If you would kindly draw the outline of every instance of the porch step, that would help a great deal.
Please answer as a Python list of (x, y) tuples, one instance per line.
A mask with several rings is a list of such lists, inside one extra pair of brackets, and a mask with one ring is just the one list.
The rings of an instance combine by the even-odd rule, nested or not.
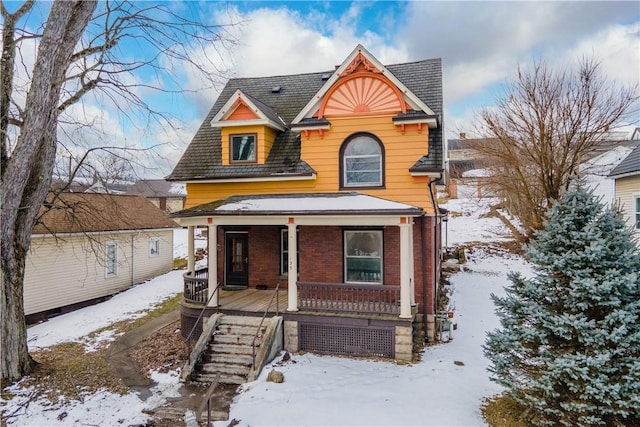
[(227, 374), (240, 375), (247, 376), (250, 371), (250, 363), (249, 366), (240, 364), (224, 363), (219, 363), (214, 362), (203, 364), (200, 372), (203, 374), (214, 374), (219, 371), (222, 374)]
[[(221, 373), (219, 381), (222, 384), (232, 384), (239, 385), (244, 384), (247, 380), (247, 375), (240, 375)], [(212, 382), (218, 373), (201, 373), (199, 372), (196, 376), (196, 381), (203, 382)]]
[(208, 353), (202, 356), (203, 365), (209, 363), (216, 363), (223, 364), (225, 363), (238, 365), (251, 366), (252, 362), (252, 355), (229, 354), (215, 353)]
[(215, 343), (208, 346), (208, 351), (215, 353), (220, 353), (234, 355), (238, 355), (242, 354), (247, 355), (252, 355), (253, 351), (251, 344), (229, 344)]
[(254, 332), (260, 323), (262, 317), (246, 316), (239, 316), (225, 315), (221, 317), (220, 328), (224, 325), (239, 326), (249, 326), (254, 327)]
[[(219, 323), (204, 351), (193, 375), (196, 382), (211, 382), (219, 372), (221, 384), (241, 384), (245, 383), (251, 370), (253, 349), (252, 344), (258, 327), (261, 321), (259, 317), (224, 315), (220, 317)], [(266, 332), (268, 325), (268, 320), (263, 325), (256, 341), (256, 350), (261, 346), (262, 335)]]
[[(222, 337), (226, 335), (232, 335), (245, 336), (253, 338), (253, 337), (258, 329), (258, 325), (252, 326), (241, 326), (225, 324), (218, 326), (218, 330), (216, 330), (215, 337)], [(259, 335), (263, 334), (268, 328), (263, 324)]]

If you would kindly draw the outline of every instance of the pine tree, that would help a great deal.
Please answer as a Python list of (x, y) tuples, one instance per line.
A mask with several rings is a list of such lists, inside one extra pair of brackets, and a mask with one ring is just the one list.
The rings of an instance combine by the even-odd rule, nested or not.
[(489, 332), (483, 351), (491, 363), (492, 380), (504, 386), (507, 394), (526, 408), (524, 415), (535, 425), (597, 426), (640, 425), (640, 289), (640, 251), (630, 229), (626, 228), (619, 212), (604, 208), (591, 192), (586, 190), (581, 182), (577, 182), (549, 211), (548, 220), (525, 251), (534, 266), (534, 277), (528, 278), (512, 273), (505, 297), (492, 296), (502, 328)]

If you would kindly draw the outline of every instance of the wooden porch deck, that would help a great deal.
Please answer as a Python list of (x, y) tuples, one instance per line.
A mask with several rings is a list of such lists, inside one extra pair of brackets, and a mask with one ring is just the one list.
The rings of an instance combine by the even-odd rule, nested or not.
[[(232, 314), (245, 314), (250, 313), (263, 314), (268, 307), (270, 301), (274, 294), (274, 289), (261, 290), (257, 289), (247, 289), (243, 290), (221, 290), (218, 310), (223, 313)], [(278, 296), (274, 298), (272, 303), (267, 312), (271, 314), (276, 314), (276, 304), (278, 304), (278, 312), (281, 314), (286, 311), (288, 303), (288, 292), (285, 290), (278, 290)]]

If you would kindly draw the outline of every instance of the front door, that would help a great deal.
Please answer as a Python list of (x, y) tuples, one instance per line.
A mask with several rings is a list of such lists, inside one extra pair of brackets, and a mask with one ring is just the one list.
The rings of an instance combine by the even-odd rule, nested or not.
[(225, 236), (226, 240), (225, 261), (225, 286), (233, 287), (235, 288), (240, 287), (244, 288), (248, 287), (248, 233), (244, 232), (227, 232)]

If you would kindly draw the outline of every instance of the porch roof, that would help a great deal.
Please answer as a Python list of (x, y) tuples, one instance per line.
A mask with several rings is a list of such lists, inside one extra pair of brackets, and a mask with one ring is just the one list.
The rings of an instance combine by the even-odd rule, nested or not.
[(365, 215), (386, 216), (420, 216), (424, 213), (422, 209), (418, 207), (355, 192), (337, 193), (281, 194), (232, 196), (224, 199), (196, 206), (173, 213), (171, 217), (180, 218), (211, 216), (345, 216), (361, 216)]

